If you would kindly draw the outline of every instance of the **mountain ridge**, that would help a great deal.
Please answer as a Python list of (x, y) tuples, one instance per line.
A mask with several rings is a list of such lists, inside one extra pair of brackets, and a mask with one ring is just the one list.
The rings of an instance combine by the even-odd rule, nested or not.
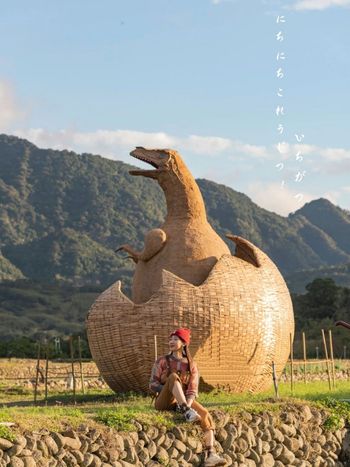
[[(0, 262), (0, 270), (5, 261), (7, 270), (13, 266), (14, 278), (24, 277), (45, 282), (60, 282), (78, 285), (107, 285), (121, 277), (129, 286), (133, 268), (133, 262), (113, 253), (115, 247), (128, 242), (140, 250), (143, 245), (143, 236), (150, 229), (161, 225), (166, 211), (164, 196), (156, 182), (142, 177), (133, 177), (127, 172), (135, 166), (94, 155), (38, 148), (28, 141), (12, 136), (0, 135), (0, 247), (4, 260)], [(278, 215), (258, 206), (246, 195), (224, 185), (204, 179), (197, 179), (205, 202), (208, 218), (215, 230), (224, 238), (225, 233), (230, 232), (244, 237), (254, 243), (271, 257), (285, 275), (307, 270), (350, 263), (350, 213), (322, 198), (312, 201), (287, 217)]]

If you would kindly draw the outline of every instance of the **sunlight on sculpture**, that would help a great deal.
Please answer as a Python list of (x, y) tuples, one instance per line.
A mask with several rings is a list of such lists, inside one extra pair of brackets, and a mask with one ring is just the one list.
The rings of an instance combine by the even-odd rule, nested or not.
[(119, 280), (99, 296), (91, 308), (87, 320), (87, 332), (92, 355), (107, 384), (115, 391), (146, 390), (150, 372), (156, 352), (165, 353), (165, 348), (154, 349), (155, 335), (161, 343), (166, 342), (170, 331), (180, 325), (192, 329), (192, 352), (198, 364), (203, 382), (207, 388), (220, 387), (236, 392), (263, 390), (272, 384), (272, 362), (280, 375), (288, 359), (290, 335), (294, 333), (293, 309), (287, 286), (274, 263), (259, 249), (243, 238), (230, 234), (225, 235), (237, 245), (233, 254), (207, 221), (204, 203), (198, 186), (179, 154), (171, 149), (146, 149), (138, 146), (130, 155), (154, 166), (153, 170), (131, 170), (130, 174), (148, 177), (156, 180), (164, 191), (167, 205), (167, 215), (163, 225), (146, 233), (143, 251), (139, 252), (126, 243), (117, 249), (126, 251), (136, 264), (131, 300), (121, 292)]

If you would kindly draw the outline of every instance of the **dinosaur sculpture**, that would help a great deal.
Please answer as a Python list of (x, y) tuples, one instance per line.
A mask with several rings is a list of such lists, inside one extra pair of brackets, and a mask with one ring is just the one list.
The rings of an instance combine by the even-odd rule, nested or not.
[(116, 250), (125, 250), (136, 263), (131, 300), (122, 293), (120, 281), (114, 284), (97, 298), (88, 315), (87, 330), (91, 353), (102, 375), (111, 388), (116, 391), (135, 390), (146, 390), (151, 366), (157, 353), (165, 353), (169, 331), (178, 326), (189, 326), (193, 332), (191, 348), (199, 366), (203, 381), (209, 387), (220, 386), (235, 392), (262, 390), (272, 383), (272, 362), (278, 374), (282, 372), (288, 357), (290, 339), (294, 333), (293, 309), (288, 289), (276, 266), (264, 253), (245, 239), (229, 234), (228, 238), (237, 245), (234, 256), (208, 223), (203, 200), (197, 184), (177, 152), (169, 149), (148, 150), (138, 146), (131, 155), (152, 165), (155, 170), (134, 170), (129, 173), (156, 179), (164, 191), (167, 205), (167, 216), (162, 226), (147, 233), (143, 250), (139, 253), (126, 243)]
[(155, 170), (132, 170), (129, 174), (153, 178), (158, 182), (165, 194), (167, 209), (167, 215), (164, 223), (160, 228), (154, 229), (146, 234), (143, 251), (137, 252), (128, 245), (123, 245), (115, 251), (125, 250), (136, 263), (136, 267), (133, 281), (132, 298), (135, 303), (141, 303), (146, 301), (160, 288), (163, 268), (192, 284), (199, 285), (204, 282), (218, 259), (224, 254), (229, 254), (230, 250), (224, 242), (211, 227), (207, 220), (203, 199), (197, 184), (180, 156), (176, 151), (167, 149), (159, 150), (148, 150), (142, 147), (137, 147), (130, 155), (153, 166)]

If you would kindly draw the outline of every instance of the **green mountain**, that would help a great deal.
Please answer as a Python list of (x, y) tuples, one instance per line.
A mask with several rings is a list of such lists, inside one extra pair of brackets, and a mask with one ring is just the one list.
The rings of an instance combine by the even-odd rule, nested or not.
[[(165, 213), (165, 204), (163, 194), (156, 182), (142, 177), (132, 177), (128, 173), (132, 166), (93, 155), (39, 148), (27, 141), (12, 136), (0, 135), (0, 271), (0, 279), (17, 279), (23, 276), (29, 279), (46, 283), (60, 283), (77, 286), (88, 285), (106, 286), (115, 280), (121, 279), (128, 290), (133, 269), (133, 262), (122, 255), (115, 255), (113, 249), (126, 242), (141, 250), (144, 235), (148, 230), (161, 224)], [(223, 236), (228, 231), (242, 236), (252, 241), (271, 257), (285, 275), (307, 270), (350, 263), (350, 213), (323, 199), (306, 204), (303, 208), (286, 218), (260, 208), (245, 195), (223, 185), (201, 179), (198, 183), (203, 194), (209, 219), (219, 234)]]
[(333, 266), (323, 267), (317, 269), (305, 270), (296, 272), (286, 276), (286, 281), (289, 289), (295, 293), (301, 294), (305, 293), (307, 284), (318, 278), (330, 278), (339, 286), (345, 287), (350, 289), (350, 263), (346, 264)]
[(21, 271), (15, 266), (7, 259), (3, 257), (1, 253), (0, 254), (0, 282), (4, 281), (8, 281), (21, 279), (24, 277)]
[(4, 282), (0, 283), (0, 341), (8, 341), (25, 336), (32, 339), (38, 339), (44, 335), (49, 338), (59, 335), (83, 334), (86, 315), (87, 311), (97, 296), (102, 290), (95, 287), (74, 288), (66, 285), (62, 286), (43, 284), (25, 280), (16, 280), (18, 281)]

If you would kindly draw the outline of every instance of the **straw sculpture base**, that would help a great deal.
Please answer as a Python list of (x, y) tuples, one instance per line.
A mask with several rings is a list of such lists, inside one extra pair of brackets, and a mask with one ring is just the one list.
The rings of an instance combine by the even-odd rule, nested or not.
[(163, 269), (162, 284), (146, 303), (135, 304), (121, 292), (121, 285), (118, 281), (100, 295), (90, 310), (87, 320), (87, 331), (92, 356), (107, 384), (115, 391), (147, 391), (151, 370), (155, 357), (167, 353), (169, 332), (182, 325), (192, 329), (191, 351), (198, 365), (202, 381), (207, 389), (218, 387), (234, 392), (257, 391), (264, 390), (272, 384), (272, 361), (278, 376), (282, 371), (289, 356), (290, 334), (294, 335), (294, 323), (292, 305), (286, 284), (274, 263), (262, 252), (254, 246), (261, 267), (256, 267), (240, 258), (227, 254), (220, 258), (202, 285), (196, 286)]

